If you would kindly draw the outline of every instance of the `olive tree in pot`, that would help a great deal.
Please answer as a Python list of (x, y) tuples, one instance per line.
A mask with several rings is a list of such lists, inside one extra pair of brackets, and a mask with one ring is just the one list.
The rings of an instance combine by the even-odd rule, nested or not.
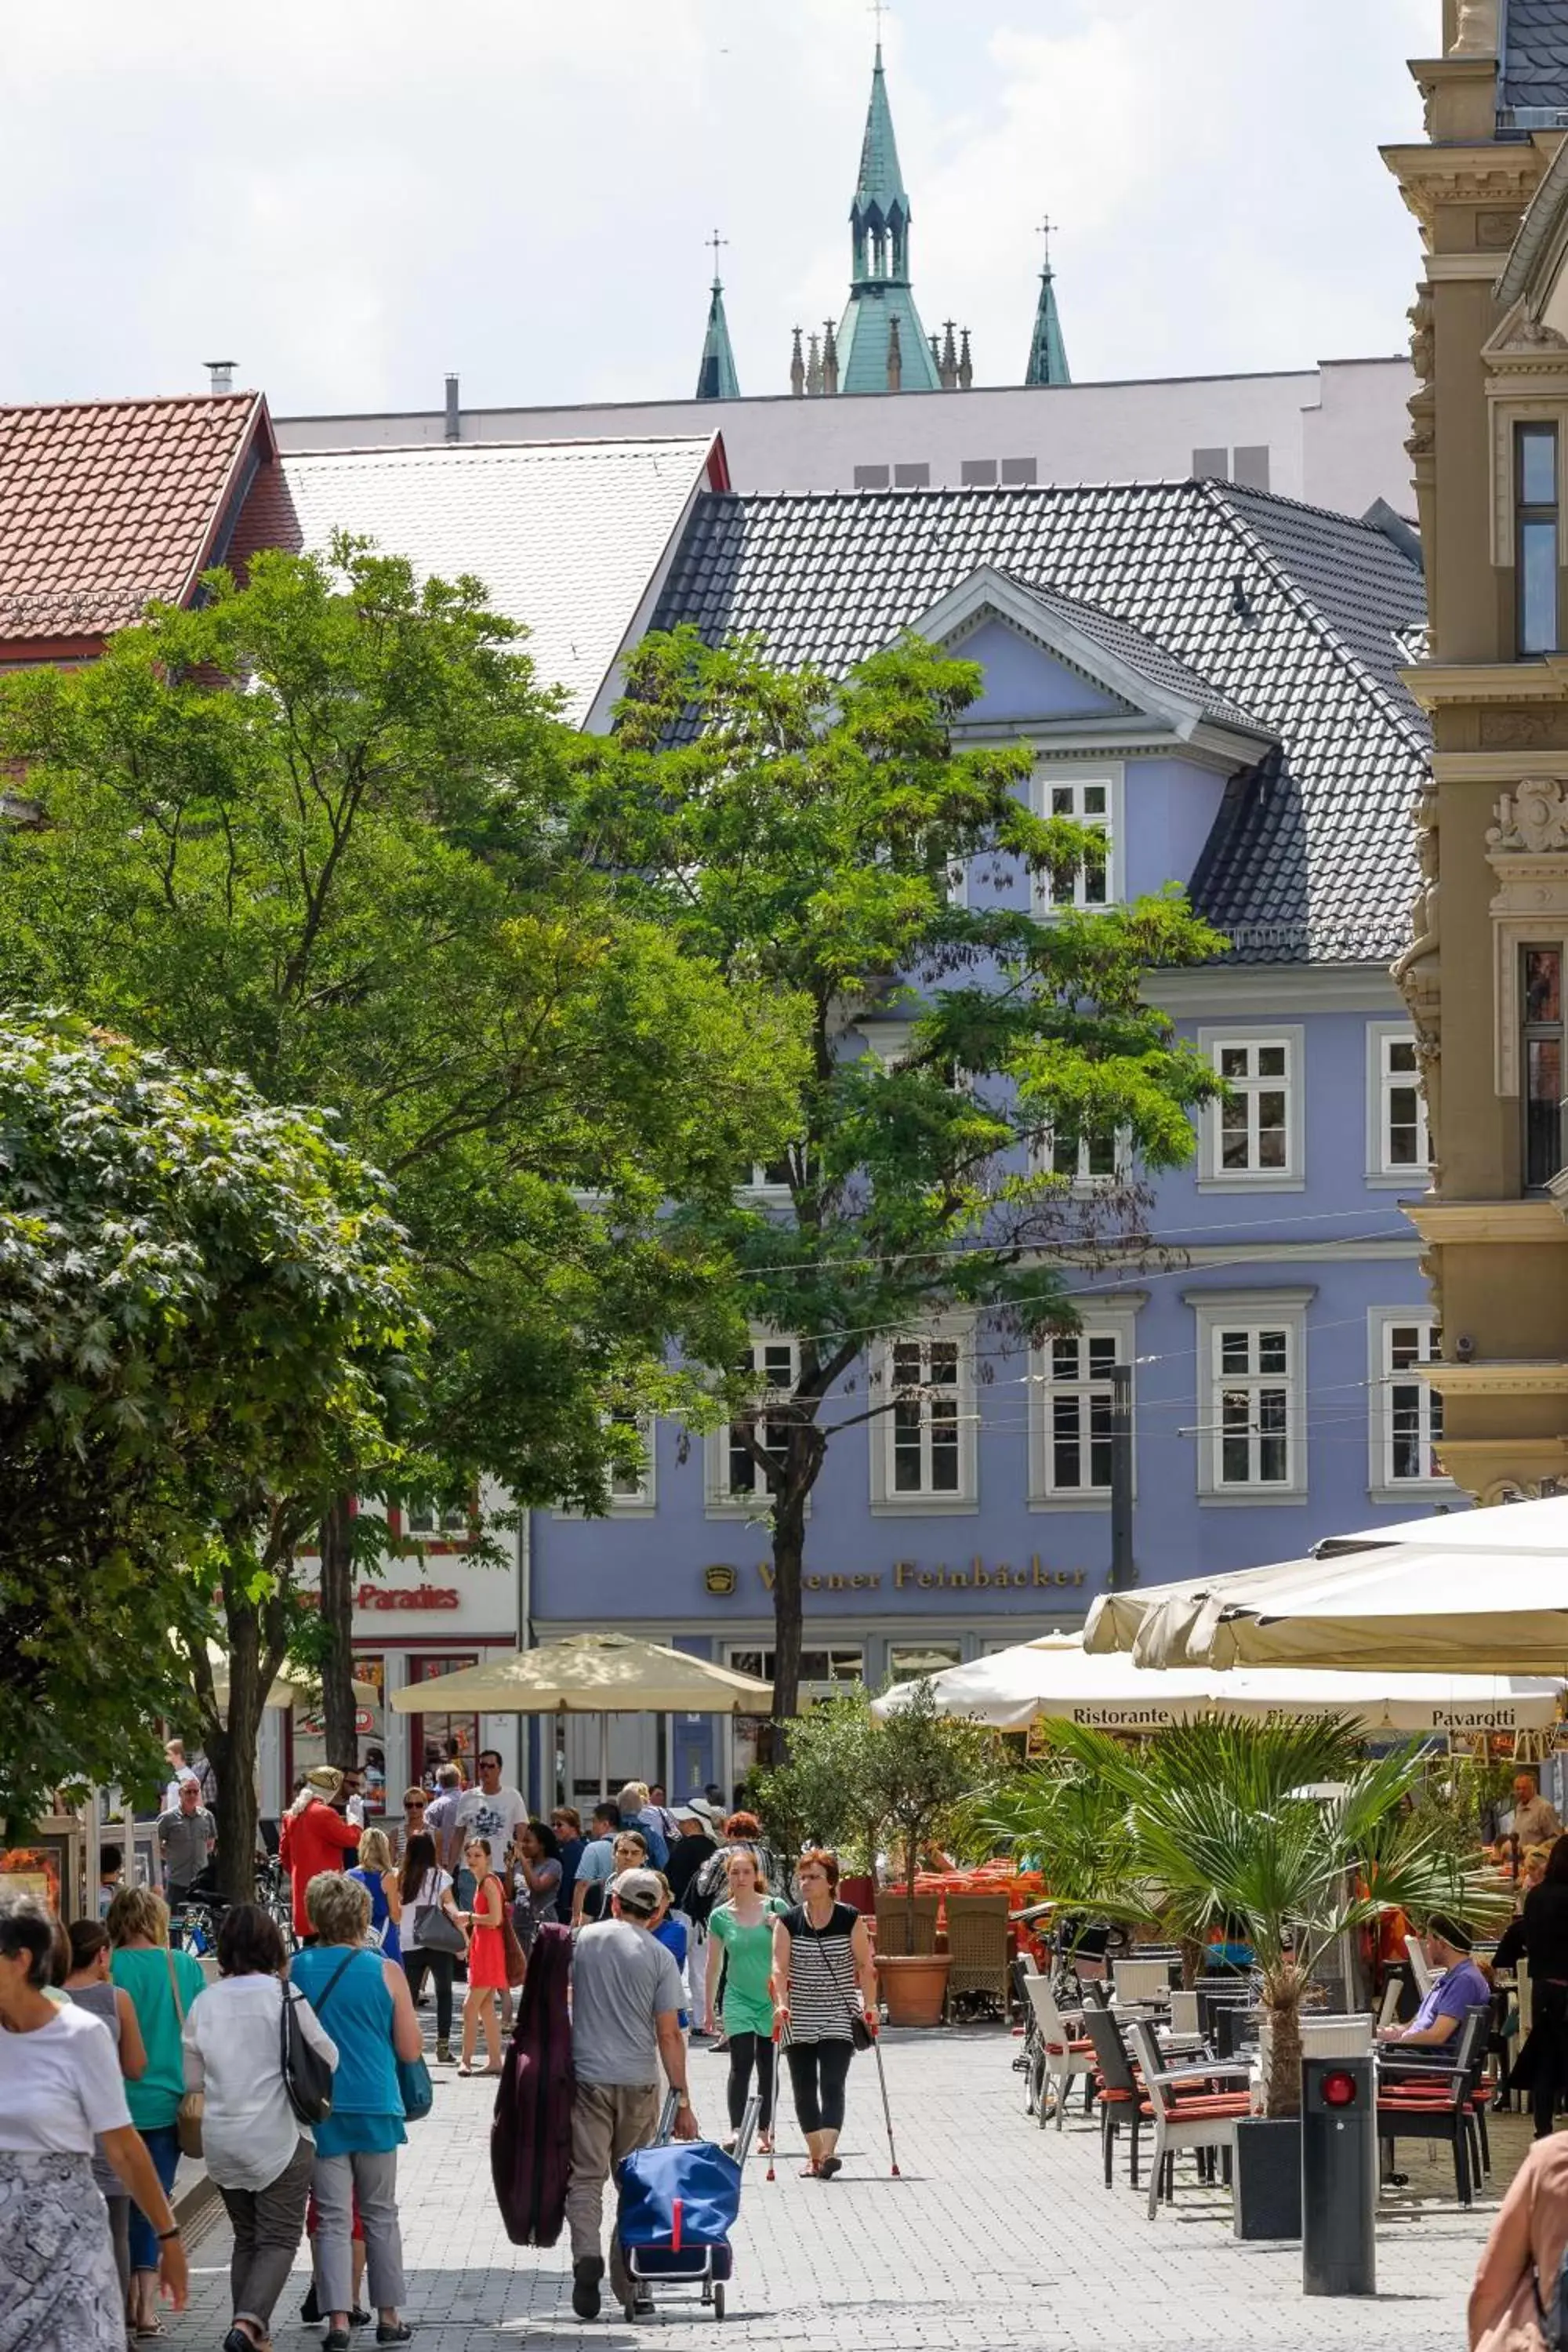
[(884, 1823), (869, 1782), (868, 1748), (877, 1728), (870, 1713), (869, 1694), (858, 1685), (811, 1704), (792, 1727), (787, 1761), (756, 1772), (752, 1786), (755, 1806), (773, 1848), (779, 1855), (793, 1856), (810, 1844), (836, 1850), (840, 1857), (842, 1890), (849, 1896), (848, 1879), (861, 1873), (871, 1885)]
[(877, 1966), (890, 2023), (935, 2025), (943, 2014), (949, 1961), (944, 1954), (918, 1955), (915, 1948), (915, 1881), (923, 1850), (944, 1840), (972, 1808), (991, 1777), (994, 1743), (991, 1734), (977, 1722), (942, 1714), (931, 1681), (924, 1678), (899, 1688), (891, 1705), (887, 1693), (872, 1715), (865, 1751), (865, 1801), (881, 1822), (894, 1857), (902, 1864), (907, 1903), (904, 1954), (877, 1953)]
[(1506, 1896), (1475, 1855), (1458, 1854), (1407, 1804), (1426, 1768), (1417, 1747), (1365, 1760), (1349, 1717), (1268, 1725), (1220, 1717), (1170, 1728), (1136, 1749), (1080, 1726), (1052, 1726), (1050, 1737), (1121, 1801), (1131, 1843), (1121, 1858), (1122, 1883), (1094, 1890), (1101, 1907), (1132, 1916), (1158, 1916), (1179, 1937), (1203, 1943), (1216, 1926), (1255, 1952), (1263, 2018), (1263, 2118), (1238, 2127), (1236, 2204), (1237, 2235), (1288, 2236), (1300, 2233), (1300, 2011), (1308, 1986), (1343, 1937), (1394, 1908), (1421, 1919), (1439, 1910), (1482, 1924), (1506, 1908)]

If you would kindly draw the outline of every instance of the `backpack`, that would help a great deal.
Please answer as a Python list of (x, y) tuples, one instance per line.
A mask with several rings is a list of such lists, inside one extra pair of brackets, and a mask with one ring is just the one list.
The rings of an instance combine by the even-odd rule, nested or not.
[(507, 2235), (513, 2244), (550, 2247), (555, 2243), (563, 2227), (570, 2158), (574, 2077), (567, 1994), (573, 1939), (568, 1928), (547, 1921), (538, 1928), (521, 1989), (518, 2018), (503, 2065), (491, 2130), (491, 2169), (498, 2202)]

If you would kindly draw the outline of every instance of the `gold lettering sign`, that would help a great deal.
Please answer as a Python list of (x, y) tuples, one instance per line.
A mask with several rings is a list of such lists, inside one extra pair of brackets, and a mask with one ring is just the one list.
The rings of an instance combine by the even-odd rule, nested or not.
[[(1082, 1589), (1089, 1581), (1085, 1569), (1048, 1568), (1036, 1553), (1026, 1564), (987, 1563), (977, 1554), (967, 1564), (952, 1567), (943, 1562), (926, 1567), (912, 1559), (895, 1560), (886, 1580), (880, 1570), (805, 1572), (801, 1578), (804, 1593), (864, 1593), (882, 1591), (885, 1581), (891, 1591), (995, 1591), (1012, 1595)], [(775, 1589), (775, 1570), (771, 1561), (758, 1560), (755, 1570), (763, 1593), (771, 1595)], [(727, 1571), (711, 1568), (706, 1571), (709, 1591), (730, 1593), (735, 1590), (733, 1581), (721, 1585), (711, 1580)]]

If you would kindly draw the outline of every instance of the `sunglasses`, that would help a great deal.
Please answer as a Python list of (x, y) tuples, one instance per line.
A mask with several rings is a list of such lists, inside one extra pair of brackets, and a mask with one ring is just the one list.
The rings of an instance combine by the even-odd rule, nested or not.
[(426, 1810), (426, 1800), (410, 1800), (405, 1801), (405, 1811), (420, 1810)]

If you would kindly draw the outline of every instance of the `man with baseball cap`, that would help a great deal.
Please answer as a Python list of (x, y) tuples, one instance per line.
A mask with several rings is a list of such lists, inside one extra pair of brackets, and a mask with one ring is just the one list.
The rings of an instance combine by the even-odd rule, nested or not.
[[(574, 2094), (570, 2182), (565, 2204), (574, 2263), (573, 2309), (582, 2320), (597, 2317), (605, 2264), (602, 2250), (603, 2194), (606, 2182), (622, 2158), (652, 2141), (658, 2122), (659, 2062), (679, 2102), (674, 2130), (677, 2138), (695, 2138), (698, 2129), (688, 2090), (685, 2042), (678, 2022), (686, 1995), (671, 1953), (649, 1932), (665, 1894), (660, 1878), (651, 1870), (634, 1869), (619, 1874), (610, 1897), (611, 1916), (579, 1930), (574, 1947), (571, 1986)], [(611, 2288), (624, 2304), (630, 2296), (618, 2240), (611, 2233)]]

